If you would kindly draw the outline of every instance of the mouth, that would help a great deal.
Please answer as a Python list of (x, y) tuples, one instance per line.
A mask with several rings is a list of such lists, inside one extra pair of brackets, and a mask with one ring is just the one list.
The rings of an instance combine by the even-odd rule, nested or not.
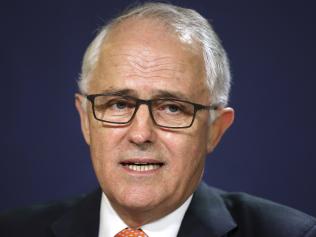
[(136, 172), (148, 172), (157, 170), (161, 168), (164, 164), (163, 162), (151, 161), (124, 161), (119, 163), (126, 169)]

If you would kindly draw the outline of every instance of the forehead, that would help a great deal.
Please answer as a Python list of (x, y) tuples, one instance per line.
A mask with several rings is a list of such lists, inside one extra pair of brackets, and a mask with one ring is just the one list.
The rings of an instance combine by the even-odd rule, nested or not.
[(208, 93), (205, 77), (204, 63), (201, 51), (196, 49), (196, 45), (181, 42), (177, 36), (168, 29), (162, 23), (149, 19), (131, 19), (123, 22), (111, 30), (102, 46), (101, 53), (89, 87), (95, 93), (114, 89), (139, 89), (153, 94), (156, 90), (166, 90), (187, 93), (189, 98), (195, 94)]

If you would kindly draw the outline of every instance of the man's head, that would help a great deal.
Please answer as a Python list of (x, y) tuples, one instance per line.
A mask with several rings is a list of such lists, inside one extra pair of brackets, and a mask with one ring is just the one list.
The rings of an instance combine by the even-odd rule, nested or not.
[[(90, 148), (92, 161), (99, 183), (115, 209), (129, 226), (138, 226), (160, 218), (179, 207), (195, 190), (203, 175), (205, 156), (214, 149), (223, 134), (233, 121), (233, 109), (223, 107), (227, 104), (230, 82), (229, 68), (225, 52), (207, 21), (194, 11), (160, 3), (151, 3), (133, 9), (113, 21), (103, 29), (89, 47), (85, 55), (79, 85), (82, 94), (108, 94), (97, 105), (94, 100), (94, 111), (84, 95), (76, 94), (76, 106), (80, 114), (82, 130), (86, 141)], [(194, 119), (192, 126), (185, 128), (169, 128), (158, 126), (162, 123), (175, 123), (178, 114)], [(216, 114), (210, 120), (209, 106), (199, 110), (194, 106), (189, 110), (179, 100), (217, 107)], [(121, 122), (135, 106), (139, 106), (132, 120), (125, 124), (103, 122), (95, 118)], [(155, 101), (137, 105), (130, 102), (131, 98)], [(101, 111), (97, 116), (95, 110)], [(151, 105), (152, 114), (148, 111)]]

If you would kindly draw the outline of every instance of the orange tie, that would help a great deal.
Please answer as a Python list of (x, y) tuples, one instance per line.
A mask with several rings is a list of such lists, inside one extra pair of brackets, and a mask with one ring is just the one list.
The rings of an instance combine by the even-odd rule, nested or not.
[(115, 237), (148, 237), (145, 233), (145, 232), (141, 231), (143, 230), (139, 228), (137, 229), (133, 229), (128, 227), (124, 229), (115, 235)]

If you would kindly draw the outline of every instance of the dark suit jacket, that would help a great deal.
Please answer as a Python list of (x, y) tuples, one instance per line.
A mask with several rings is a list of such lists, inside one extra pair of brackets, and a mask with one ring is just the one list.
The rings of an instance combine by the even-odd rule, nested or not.
[[(216, 237), (224, 236), (231, 237), (316, 237), (316, 219), (296, 210), (262, 199), (241, 193), (228, 193), (208, 186), (202, 183), (198, 188), (194, 195), (191, 203), (184, 217), (178, 236), (185, 237), (197, 237), (201, 236)], [(0, 216), (0, 237), (18, 237), (22, 236), (39, 237), (97, 237), (98, 233), (101, 190), (78, 199), (66, 202), (62, 202), (39, 206), (7, 213)]]

